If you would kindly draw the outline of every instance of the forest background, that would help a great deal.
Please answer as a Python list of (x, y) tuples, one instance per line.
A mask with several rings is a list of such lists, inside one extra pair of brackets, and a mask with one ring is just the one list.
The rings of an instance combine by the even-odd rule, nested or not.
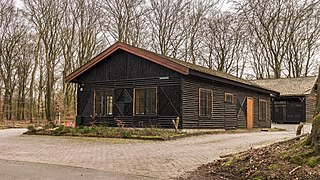
[(66, 76), (115, 42), (119, 41), (185, 61), (228, 73), (246, 79), (256, 79), (298, 77), (317, 75), (319, 66), (320, 14), (320, 0), (236, 0), (232, 1), (190, 0), (40, 0), (0, 0), (0, 119), (7, 120), (45, 120), (53, 121), (59, 115), (65, 118), (74, 116), (76, 108), (76, 85), (63, 82)]

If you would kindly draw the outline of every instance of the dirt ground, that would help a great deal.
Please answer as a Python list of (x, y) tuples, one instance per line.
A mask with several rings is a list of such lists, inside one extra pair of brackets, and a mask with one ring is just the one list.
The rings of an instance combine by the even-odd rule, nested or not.
[[(300, 145), (304, 139), (300, 140), (292, 140), (290, 141), (277, 143), (266, 147), (255, 149), (251, 149), (247, 151), (231, 155), (215, 161), (211, 163), (205, 164), (199, 167), (194, 171), (190, 172), (179, 178), (180, 179), (207, 179), (224, 180), (228, 179), (237, 180), (254, 179), (258, 180), (267, 179), (308, 179), (313, 180), (320, 179), (320, 168), (319, 164), (312, 168), (304, 164), (299, 165), (292, 162), (292, 158), (287, 158), (295, 153), (300, 153), (307, 148)], [(319, 155), (316, 156), (319, 160)]]
[(48, 123), (46, 120), (33, 120), (31, 124), (30, 120), (6, 120), (0, 119), (0, 129), (15, 128), (26, 128), (28, 125), (33, 124), (40, 126), (40, 125), (44, 125)]

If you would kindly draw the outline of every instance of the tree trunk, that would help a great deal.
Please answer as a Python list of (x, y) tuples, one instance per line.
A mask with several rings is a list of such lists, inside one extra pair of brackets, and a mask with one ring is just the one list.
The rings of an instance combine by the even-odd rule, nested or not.
[(311, 145), (313, 147), (319, 152), (320, 152), (320, 114), (316, 115), (318, 116), (315, 116), (313, 120), (311, 133), (308, 138), (306, 142), (307, 145)]
[(308, 138), (306, 142), (307, 145), (310, 145), (316, 148), (317, 151), (320, 152), (320, 112), (319, 114), (320, 106), (320, 89), (319, 85), (320, 81), (320, 65), (319, 68), (317, 84), (318, 86), (317, 89), (317, 105), (316, 110), (317, 116), (316, 114), (313, 120), (311, 133)]
[(319, 88), (320, 84), (320, 65), (319, 67), (318, 75), (317, 84), (317, 97), (316, 110), (315, 115), (319, 114), (320, 112), (320, 86)]
[(47, 68), (47, 78), (46, 95), (46, 119), (51, 123), (53, 123), (53, 73), (52, 73), (50, 68)]
[(30, 123), (32, 123), (34, 114), (33, 115), (34, 109), (34, 85), (35, 77), (38, 66), (38, 61), (40, 45), (40, 39), (41, 41), (40, 37), (37, 42), (36, 51), (35, 49), (34, 58), (35, 56), (34, 61), (34, 65), (31, 76), (30, 89), (29, 95), (30, 97), (30, 104), (29, 111)]

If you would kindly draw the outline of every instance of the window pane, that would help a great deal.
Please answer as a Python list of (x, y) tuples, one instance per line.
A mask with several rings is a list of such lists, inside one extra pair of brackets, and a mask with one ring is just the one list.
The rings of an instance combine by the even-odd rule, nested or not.
[(136, 104), (135, 109), (135, 114), (140, 115), (155, 115), (156, 113), (156, 89), (152, 88), (153, 89), (137, 89), (135, 90), (136, 94), (135, 99)]
[(104, 108), (103, 103), (103, 92), (95, 92), (95, 115), (97, 116), (101, 116), (103, 113), (103, 106)]
[(225, 96), (225, 102), (229, 103), (233, 103), (233, 94), (226, 93)]
[(113, 107), (113, 91), (107, 90), (105, 91), (95, 91), (95, 95), (94, 110), (94, 115), (97, 116), (101, 116), (112, 115)]
[(156, 114), (156, 91), (153, 92), (154, 97), (151, 98), (151, 112), (152, 114)]
[(259, 101), (259, 115), (260, 119), (265, 121), (267, 119), (266, 115), (267, 117), (266, 107), (267, 109), (267, 102), (265, 101)]
[(113, 99), (112, 95), (108, 95), (107, 93), (106, 98), (106, 114), (108, 115), (112, 115), (113, 103)]
[(207, 105), (207, 111), (206, 111), (208, 116), (210, 116), (212, 112), (211, 113), (212, 109), (212, 92), (210, 91), (208, 91), (208, 95), (207, 98), (208, 96), (207, 100), (208, 104)]
[(199, 111), (200, 116), (211, 116), (212, 110), (212, 91), (208, 90), (200, 90), (200, 104), (199, 102), (200, 109), (199, 107), (200, 113)]

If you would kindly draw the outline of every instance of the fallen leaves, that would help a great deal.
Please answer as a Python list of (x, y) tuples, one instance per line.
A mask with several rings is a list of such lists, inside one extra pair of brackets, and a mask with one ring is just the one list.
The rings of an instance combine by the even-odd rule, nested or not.
[(309, 167), (306, 165), (298, 165), (288, 161), (285, 157), (286, 153), (287, 155), (290, 150), (291, 156), (304, 150), (299, 145), (303, 139), (299, 141), (294, 140), (273, 144), (273, 145), (257, 149), (251, 149), (245, 152), (242, 152), (237, 154), (221, 156), (222, 159), (201, 166), (196, 170), (192, 172), (188, 173), (190, 175), (186, 178), (178, 178), (181, 179), (233, 179), (237, 180), (252, 179), (320, 179), (320, 175), (319, 166), (314, 168)]

